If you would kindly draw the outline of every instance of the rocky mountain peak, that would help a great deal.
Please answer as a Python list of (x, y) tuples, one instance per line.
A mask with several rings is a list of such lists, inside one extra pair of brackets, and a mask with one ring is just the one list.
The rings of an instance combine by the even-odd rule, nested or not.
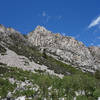
[(28, 41), (32, 43), (34, 47), (35, 46), (39, 46), (41, 48), (46, 48), (46, 50), (51, 56), (55, 56), (56, 59), (59, 59), (65, 61), (65, 62), (75, 66), (81, 67), (83, 69), (92, 70), (92, 69), (97, 67), (94, 67), (98, 65), (95, 65), (92, 55), (90, 51), (83, 43), (76, 40), (72, 37), (66, 36), (62, 36), (61, 34), (57, 33), (56, 34), (51, 32), (52, 31), (49, 31), (43, 27), (39, 26), (38, 25), (34, 32), (29, 33), (27, 37), (28, 37)]
[(17, 33), (15, 32), (20, 33), (14, 29), (10, 27), (6, 29), (8, 30), (7, 31), (11, 33)]
[(4, 26), (1, 24), (0, 25), (0, 32), (7, 33), (20, 33), (14, 29), (10, 27), (8, 27), (8, 28)]
[(48, 30), (44, 27), (39, 25), (39, 26), (36, 27), (35, 31), (44, 32)]
[(12, 28), (8, 27), (8, 28), (2, 25), (0, 25), (0, 41), (2, 41), (10, 45), (13, 45), (11, 44), (15, 45), (16, 42), (21, 42), (19, 41), (23, 42), (23, 40), (26, 44), (25, 40), (26, 42), (26, 40), (22, 34), (19, 34), (21, 33)]
[(36, 32), (36, 34), (45, 35), (51, 34), (51, 31), (48, 31), (45, 27), (38, 25), (32, 33), (31, 31), (31, 34), (35, 34)]

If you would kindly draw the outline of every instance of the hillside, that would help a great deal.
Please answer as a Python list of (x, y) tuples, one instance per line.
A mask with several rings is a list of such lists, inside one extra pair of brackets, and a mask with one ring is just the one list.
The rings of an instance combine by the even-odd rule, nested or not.
[[(6, 100), (6, 98), (13, 100), (97, 100), (100, 95), (100, 71), (99, 73), (100, 67), (100, 60), (99, 62), (100, 56), (100, 48), (98, 47), (86, 47), (83, 43), (76, 40), (73, 37), (63, 36), (59, 34), (55, 34), (50, 31), (49, 31), (43, 27), (39, 26), (33, 31), (29, 33), (27, 34), (29, 35), (23, 35), (19, 32), (15, 30), (12, 28), (7, 28), (2, 25), (0, 25), (0, 100)], [(17, 99), (21, 97), (22, 99)]]

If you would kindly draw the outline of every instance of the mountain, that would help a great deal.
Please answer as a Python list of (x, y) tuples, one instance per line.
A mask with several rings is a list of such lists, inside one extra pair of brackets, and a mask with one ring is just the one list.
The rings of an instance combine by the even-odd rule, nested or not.
[[(45, 71), (49, 72), (53, 74), (57, 74), (55, 73), (54, 73), (53, 69), (51, 70), (47, 69), (47, 66), (45, 66), (47, 61), (44, 62), (44, 64), (39, 61), (45, 60), (42, 56), (42, 55), (37, 48), (38, 47), (35, 47), (31, 46), (31, 45), (25, 37), (17, 31), (13, 30), (15, 29), (10, 28), (6, 28), (2, 25), (1, 24), (0, 40), (1, 53), (0, 54), (0, 62), (8, 65), (11, 66), (19, 67), (25, 70), (25, 69), (28, 70), (34, 71), (35, 69), (38, 70), (38, 69), (43, 70), (47, 70)], [(38, 67), (33, 67), (36, 66)], [(48, 63), (50, 63), (49, 61)], [(44, 65), (41, 65), (42, 64)]]
[(81, 100), (83, 99), (81, 98), (86, 98), (82, 100), (98, 100), (97, 99), (100, 95), (98, 95), (100, 91), (100, 90), (97, 90), (100, 88), (99, 84), (100, 84), (100, 48), (98, 47), (86, 47), (83, 43), (76, 40), (72, 37), (67, 36), (63, 36), (59, 33), (54, 33), (48, 30), (42, 26), (37, 26), (35, 30), (31, 32), (26, 35), (24, 35), (12, 28), (7, 28), (2, 25), (0, 25), (0, 100), (25, 100), (25, 98), (28, 100), (64, 100), (68, 99), (69, 100)]
[[(76, 40), (72, 37), (64, 36), (60, 35), (59, 33), (55, 34), (47, 30), (43, 27), (39, 26), (37, 26), (37, 28), (33, 31), (29, 33), (27, 37), (28, 37), (29, 43), (30, 41), (33, 45), (34, 46), (38, 46), (42, 49), (44, 49), (45, 48), (47, 53), (56, 58), (57, 59), (58, 59), (68, 64), (70, 64), (77, 67), (82, 69), (83, 70), (88, 71), (92, 71), (98, 69), (100, 69), (100, 65), (99, 61), (98, 63), (95, 62), (94, 57), (95, 54), (96, 61), (98, 59), (97, 56), (100, 52), (100, 50), (96, 51), (95, 49), (94, 53), (95, 51), (94, 55), (92, 53), (91, 47), (90, 47), (91, 49), (90, 49), (83, 44), (83, 43)], [(97, 47), (96, 47), (96, 48), (100, 49)]]

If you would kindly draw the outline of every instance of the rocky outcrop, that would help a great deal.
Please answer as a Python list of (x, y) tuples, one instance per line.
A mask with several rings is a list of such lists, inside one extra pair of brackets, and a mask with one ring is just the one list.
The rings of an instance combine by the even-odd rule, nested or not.
[(97, 69), (98, 67), (100, 71), (100, 47), (91, 46), (93, 47), (89, 47), (89, 49), (93, 57), (93, 59), (97, 67)]
[(15, 30), (12, 28), (7, 28), (2, 25), (0, 25), (0, 43), (3, 42), (8, 45), (14, 45), (17, 43), (15, 42), (26, 43), (27, 45), (27, 42), (23, 35), (19, 32)]
[(54, 75), (58, 76), (62, 78), (63, 76), (63, 75), (55, 73), (54, 70), (49, 70), (47, 66), (43, 65), (40, 65), (34, 62), (35, 61), (30, 61), (28, 58), (23, 55), (24, 56), (21, 56), (17, 54), (13, 51), (6, 48), (7, 49), (5, 53), (3, 54), (4, 55), (0, 54), (0, 63), (7, 64), (9, 66), (20, 68), (24, 70), (29, 70), (27, 71), (35, 72), (35, 70), (40, 70), (50, 74), (50, 75)]
[(30, 41), (33, 45), (38, 46), (43, 49), (45, 48), (48, 53), (56, 57), (56, 58), (61, 60), (72, 65), (77, 66), (83, 69), (83, 70), (87, 70), (92, 71), (95, 69), (100, 67), (100, 64), (98, 67), (97, 63), (95, 63), (93, 56), (90, 51), (83, 43), (76, 40), (73, 37), (63, 36), (59, 34), (60, 33), (54, 34), (51, 32), (47, 30), (43, 27), (39, 26), (37, 26), (37, 28), (33, 31), (28, 34), (28, 37), (29, 43)]

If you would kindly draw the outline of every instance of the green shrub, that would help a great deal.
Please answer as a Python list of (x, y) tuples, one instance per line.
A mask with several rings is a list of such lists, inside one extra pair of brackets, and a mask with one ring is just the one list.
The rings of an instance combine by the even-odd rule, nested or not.
[[(2, 98), (7, 96), (8, 91), (13, 91), (16, 87), (17, 86), (16, 83), (13, 85), (8, 81), (8, 78), (13, 78), (18, 81), (23, 82), (26, 80), (27, 80), (33, 84), (33, 86), (35, 85), (39, 86), (39, 87), (38, 91), (34, 91), (29, 89), (33, 87), (31, 86), (25, 86), (25, 90), (20, 89), (17, 91), (16, 91), (14, 96), (17, 97), (17, 96), (26, 95), (28, 97), (34, 95), (34, 94), (41, 98), (44, 97), (48, 98), (52, 98), (56, 100), (59, 98), (64, 97), (68, 99), (69, 100), (76, 96), (75, 93), (75, 91), (79, 91), (81, 90), (85, 92), (86, 96), (79, 96), (78, 95), (77, 100), (93, 100), (97, 99), (100, 95), (100, 80), (98, 79), (97, 79), (91, 75), (86, 73), (76, 73), (66, 76), (65, 75), (62, 79), (56, 76), (50, 75), (44, 72), (38, 71), (36, 72), (38, 73), (33, 73), (30, 71), (24, 71), (21, 69), (13, 67), (11, 67), (1, 64), (0, 67), (0, 95)], [(51, 60), (51, 61), (55, 61), (53, 63), (57, 62), (55, 60)], [(52, 94), (50, 95), (49, 96), (49, 91)], [(47, 89), (51, 87), (51, 89), (49, 90)], [(3, 75), (3, 76), (1, 75), (2, 73)], [(48, 57), (47, 59), (49, 59)], [(57, 65), (59, 65), (58, 63)]]
[(12, 85), (6, 78), (5, 80), (1, 78), (0, 79), (0, 94), (1, 98), (5, 98), (7, 95), (9, 91), (13, 91), (14, 89), (14, 85)]
[(93, 96), (97, 99), (99, 96), (100, 98), (100, 88), (98, 89), (96, 89), (93, 94)]
[(78, 96), (77, 95), (76, 100), (87, 100), (89, 99), (85, 96)]
[(95, 77), (96, 79), (100, 79), (100, 71), (98, 69), (95, 73)]

